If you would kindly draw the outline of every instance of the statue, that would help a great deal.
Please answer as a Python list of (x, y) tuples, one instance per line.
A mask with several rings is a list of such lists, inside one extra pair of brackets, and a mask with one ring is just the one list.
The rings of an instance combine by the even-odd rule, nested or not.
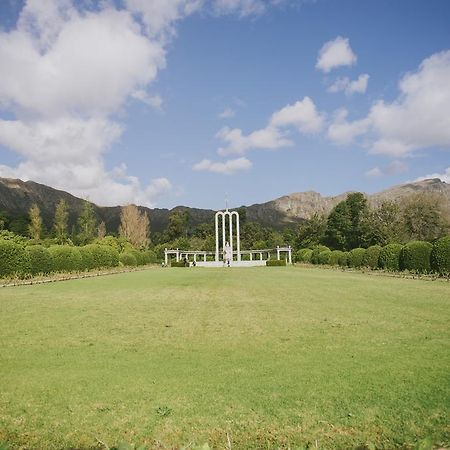
[(224, 264), (226, 264), (229, 268), (230, 266), (230, 262), (231, 262), (233, 258), (232, 251), (231, 247), (228, 241), (225, 243), (224, 250)]

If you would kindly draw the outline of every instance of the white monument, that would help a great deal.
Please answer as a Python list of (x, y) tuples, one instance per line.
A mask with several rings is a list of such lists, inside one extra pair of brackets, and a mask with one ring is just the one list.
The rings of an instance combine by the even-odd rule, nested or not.
[(265, 266), (267, 261), (273, 257), (280, 261), (282, 252), (288, 264), (292, 264), (292, 254), (290, 246), (278, 247), (275, 249), (241, 250), (240, 241), (240, 234), (239, 213), (236, 211), (229, 211), (227, 206), (225, 211), (218, 211), (215, 215), (215, 252), (207, 251), (198, 251), (175, 249), (165, 249), (165, 265), (169, 265), (169, 258), (174, 255), (177, 263), (185, 258), (193, 265), (201, 267), (236, 267)]

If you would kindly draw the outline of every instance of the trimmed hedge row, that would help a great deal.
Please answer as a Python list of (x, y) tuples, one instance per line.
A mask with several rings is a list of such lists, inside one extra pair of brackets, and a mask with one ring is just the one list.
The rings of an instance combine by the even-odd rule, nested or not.
[(284, 259), (280, 260), (267, 260), (266, 262), (266, 266), (271, 267), (275, 267), (286, 266), (286, 260)]
[(54, 245), (48, 248), (41, 245), (31, 245), (27, 247), (23, 243), (5, 239), (0, 239), (0, 278), (14, 276), (22, 277), (27, 275), (48, 274), (55, 272), (71, 272), (116, 267), (120, 265), (129, 266), (143, 265), (157, 261), (156, 253), (150, 251), (140, 252), (134, 249), (121, 254), (113, 247), (105, 245), (91, 244), (81, 247), (76, 247), (65, 245)]
[(450, 236), (446, 236), (438, 240), (433, 244), (423, 241), (412, 241), (405, 245), (395, 244), (389, 244), (383, 247), (376, 245), (370, 247), (366, 249), (362, 248), (356, 248), (348, 252), (337, 250), (332, 251), (324, 246), (317, 246), (311, 249), (300, 249), (296, 254), (296, 261), (317, 264), (326, 264), (336, 266), (360, 268), (365, 267), (373, 269), (379, 268), (390, 271), (406, 270), (417, 273), (428, 273), (432, 272), (444, 275), (450, 275)]

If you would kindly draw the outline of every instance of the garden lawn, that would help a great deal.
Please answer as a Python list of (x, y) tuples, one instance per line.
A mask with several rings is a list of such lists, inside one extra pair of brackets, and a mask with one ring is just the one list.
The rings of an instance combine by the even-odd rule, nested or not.
[(306, 447), (319, 448), (411, 448), (418, 444), (450, 445), (450, 283), (394, 278), (318, 268), (260, 268), (240, 269), (156, 268), (141, 272), (0, 290), (0, 442), (14, 449), (69, 449), (112, 448), (122, 442), (154, 448), (192, 448), (208, 443), (211, 448), (266, 449)]

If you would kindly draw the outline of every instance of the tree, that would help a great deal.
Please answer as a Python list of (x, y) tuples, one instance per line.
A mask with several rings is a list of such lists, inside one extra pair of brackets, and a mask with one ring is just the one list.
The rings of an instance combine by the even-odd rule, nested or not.
[(405, 231), (409, 240), (413, 239), (417, 240), (432, 241), (445, 235), (449, 229), (449, 215), (448, 206), (444, 197), (437, 194), (423, 192), (421, 193), (413, 194), (407, 198), (402, 203), (402, 213)]
[(350, 250), (359, 247), (363, 242), (363, 219), (368, 210), (367, 201), (363, 193), (356, 192), (348, 195), (346, 200), (339, 203), (333, 208), (327, 220), (327, 228), (324, 241), (331, 248), (343, 250)]
[(84, 245), (90, 242), (94, 239), (96, 230), (97, 220), (95, 216), (95, 212), (92, 203), (85, 200), (79, 217), (77, 223), (79, 230), (78, 239), (80, 243)]
[(103, 239), (106, 235), (106, 226), (104, 221), (101, 221), (97, 228), (97, 235), (98, 239)]
[(311, 218), (307, 220), (300, 224), (297, 231), (297, 235), (295, 241), (295, 246), (298, 248), (310, 248), (323, 242), (327, 225), (327, 220), (325, 216), (315, 213)]
[(397, 202), (387, 200), (382, 202), (379, 206), (372, 209), (368, 209), (361, 222), (364, 246), (380, 245), (384, 246), (390, 243), (399, 243), (405, 240), (404, 228), (399, 205)]
[(40, 240), (42, 232), (43, 224), (41, 215), (40, 210), (37, 204), (33, 204), (29, 211), (30, 223), (28, 227), (29, 234), (31, 238), (36, 240)]
[(6, 229), (8, 221), (8, 217), (5, 211), (0, 211), (0, 230)]
[(187, 237), (188, 233), (189, 213), (185, 211), (176, 210), (171, 212), (169, 216), (169, 222), (166, 230), (167, 238), (170, 241), (182, 237)]
[(62, 244), (67, 241), (68, 225), (68, 217), (69, 215), (68, 210), (68, 206), (64, 199), (61, 199), (56, 207), (54, 219), (54, 228), (55, 236), (59, 244)]
[(140, 212), (137, 206), (133, 205), (128, 205), (121, 208), (121, 213), (120, 218), (121, 222), (119, 228), (119, 236), (126, 238), (135, 248), (144, 248), (148, 246), (150, 242), (149, 236), (150, 230), (150, 224), (148, 214), (145, 212)]

